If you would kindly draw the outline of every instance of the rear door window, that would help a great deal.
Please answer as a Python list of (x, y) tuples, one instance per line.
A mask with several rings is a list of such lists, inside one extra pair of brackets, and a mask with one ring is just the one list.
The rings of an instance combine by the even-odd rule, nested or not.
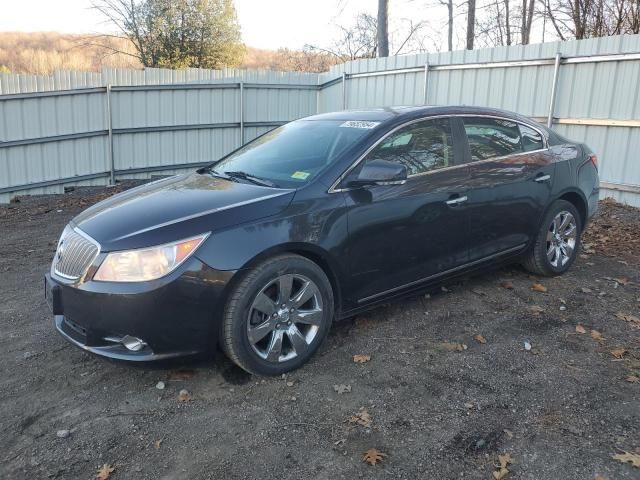
[(543, 149), (544, 147), (542, 136), (539, 132), (525, 125), (521, 124), (519, 126), (521, 134), (521, 138), (523, 149), (526, 152)]
[(468, 140), (471, 156), (471, 161), (478, 161), (515, 154), (523, 152), (522, 138), (519, 126), (516, 122), (500, 119), (477, 117), (465, 117), (463, 120), (465, 131)]

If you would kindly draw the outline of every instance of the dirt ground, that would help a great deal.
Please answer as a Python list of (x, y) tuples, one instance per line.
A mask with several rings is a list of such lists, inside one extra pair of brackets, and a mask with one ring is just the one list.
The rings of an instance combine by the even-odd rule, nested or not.
[[(95, 478), (99, 465), (111, 465), (113, 479), (308, 479), (394, 478), (411, 479), (494, 479), (494, 472), (509, 479), (639, 479), (640, 469), (612, 456), (640, 453), (640, 239), (640, 211), (603, 201), (600, 215), (586, 234), (586, 247), (569, 273), (560, 278), (535, 279), (516, 266), (473, 277), (426, 295), (392, 304), (355, 319), (335, 324), (324, 346), (308, 365), (284, 378), (259, 379), (245, 374), (225, 359), (138, 367), (102, 360), (69, 345), (55, 332), (43, 295), (43, 273), (48, 269), (59, 233), (70, 219), (88, 205), (120, 189), (85, 189), (58, 196), (25, 198), (0, 210), (0, 479)], [(374, 466), (362, 461), (364, 453), (373, 447), (386, 455)], [(511, 456), (511, 463), (502, 458), (508, 472), (498, 473), (499, 455)], [(355, 364), (352, 355), (370, 355), (370, 361)], [(548, 291), (531, 290), (538, 280)], [(185, 388), (190, 394), (180, 402), (178, 393)]]

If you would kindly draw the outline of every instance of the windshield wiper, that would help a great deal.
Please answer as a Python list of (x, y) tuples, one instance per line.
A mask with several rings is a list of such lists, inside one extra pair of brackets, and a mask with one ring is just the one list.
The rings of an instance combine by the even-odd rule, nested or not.
[(277, 185), (269, 180), (251, 175), (241, 171), (227, 171), (229, 172), (224, 172), (228, 177), (233, 179), (237, 178), (248, 181), (255, 184), (263, 186), (273, 187), (277, 187)]
[(203, 173), (206, 172), (212, 175), (213, 176), (229, 180), (231, 179), (231, 177), (225, 173), (217, 171), (212, 167), (206, 167), (200, 170), (199, 173)]

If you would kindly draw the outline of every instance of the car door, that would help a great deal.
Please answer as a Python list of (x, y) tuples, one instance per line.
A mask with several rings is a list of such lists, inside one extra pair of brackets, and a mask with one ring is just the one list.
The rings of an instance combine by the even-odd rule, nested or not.
[(448, 117), (416, 121), (395, 130), (374, 147), (347, 177), (345, 182), (369, 161), (377, 159), (398, 162), (406, 166), (408, 173), (407, 181), (400, 185), (375, 185), (364, 188), (348, 189), (344, 192), (348, 210), (348, 264), (351, 284), (348, 289), (355, 296), (351, 299), (360, 304), (420, 283), (430, 277), (463, 264), (469, 259), (466, 242), (468, 219), (464, 204), (464, 188), (469, 176), (468, 167), (463, 164), (463, 138), (456, 142), (452, 122)]
[(541, 132), (530, 126), (509, 119), (467, 116), (462, 119), (468, 143), (468, 156), (470, 172), (468, 195), (470, 262), (484, 258), (521, 249), (531, 240), (538, 230), (540, 222), (550, 196), (555, 165), (546, 145), (546, 140)]

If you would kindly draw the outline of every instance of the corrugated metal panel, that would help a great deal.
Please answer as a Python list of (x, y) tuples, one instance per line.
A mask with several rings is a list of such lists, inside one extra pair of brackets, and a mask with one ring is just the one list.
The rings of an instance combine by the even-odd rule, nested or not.
[[(412, 72), (401, 71), (386, 75), (348, 77), (345, 91), (347, 108), (399, 105), (418, 105), (424, 103), (424, 66), (549, 59), (560, 51), (565, 57), (640, 52), (640, 34), (588, 40), (360, 60), (332, 67), (328, 73), (316, 74), (237, 70), (163, 69), (127, 70), (105, 69), (101, 72), (58, 72), (50, 76), (12, 75), (0, 74), (0, 94), (10, 94), (96, 87), (183, 84), (199, 84), (196, 89), (177, 86), (130, 90), (114, 88), (110, 95), (115, 170), (158, 168), (215, 160), (240, 145), (240, 120), (245, 119), (244, 140), (249, 141), (274, 126), (251, 126), (252, 121), (278, 123), (321, 112), (341, 110), (343, 106), (342, 73), (357, 74), (412, 68)], [(104, 87), (95, 93), (80, 92), (59, 96), (30, 96), (0, 100), (0, 143), (90, 132), (101, 135), (33, 145), (0, 146), (0, 202), (8, 198), (1, 188), (108, 171), (111, 163), (108, 156), (106, 94)], [(549, 63), (544, 65), (456, 70), (429, 70), (426, 104), (462, 104), (498, 107), (535, 117), (547, 117), (554, 67)], [(560, 69), (554, 115), (562, 119), (595, 119), (640, 120), (640, 60), (596, 63), (563, 64)], [(560, 133), (579, 141), (585, 141), (600, 155), (602, 180), (609, 183), (640, 185), (640, 164), (635, 157), (640, 148), (640, 127), (566, 125), (555, 126)], [(640, 194), (605, 191), (627, 201), (640, 205)], [(243, 112), (241, 116), (239, 82), (244, 82)], [(59, 186), (45, 186), (32, 191), (59, 191)], [(129, 130), (162, 127), (166, 131), (144, 132)], [(232, 88), (214, 89), (218, 83), (233, 84)], [(318, 91), (315, 86), (330, 81), (335, 82)], [(84, 182), (106, 182), (108, 178), (95, 178)], [(130, 173), (139, 178), (156, 173)], [(290, 85), (286, 88), (271, 88), (271, 84)], [(212, 124), (224, 124), (224, 128), (213, 128)]]

